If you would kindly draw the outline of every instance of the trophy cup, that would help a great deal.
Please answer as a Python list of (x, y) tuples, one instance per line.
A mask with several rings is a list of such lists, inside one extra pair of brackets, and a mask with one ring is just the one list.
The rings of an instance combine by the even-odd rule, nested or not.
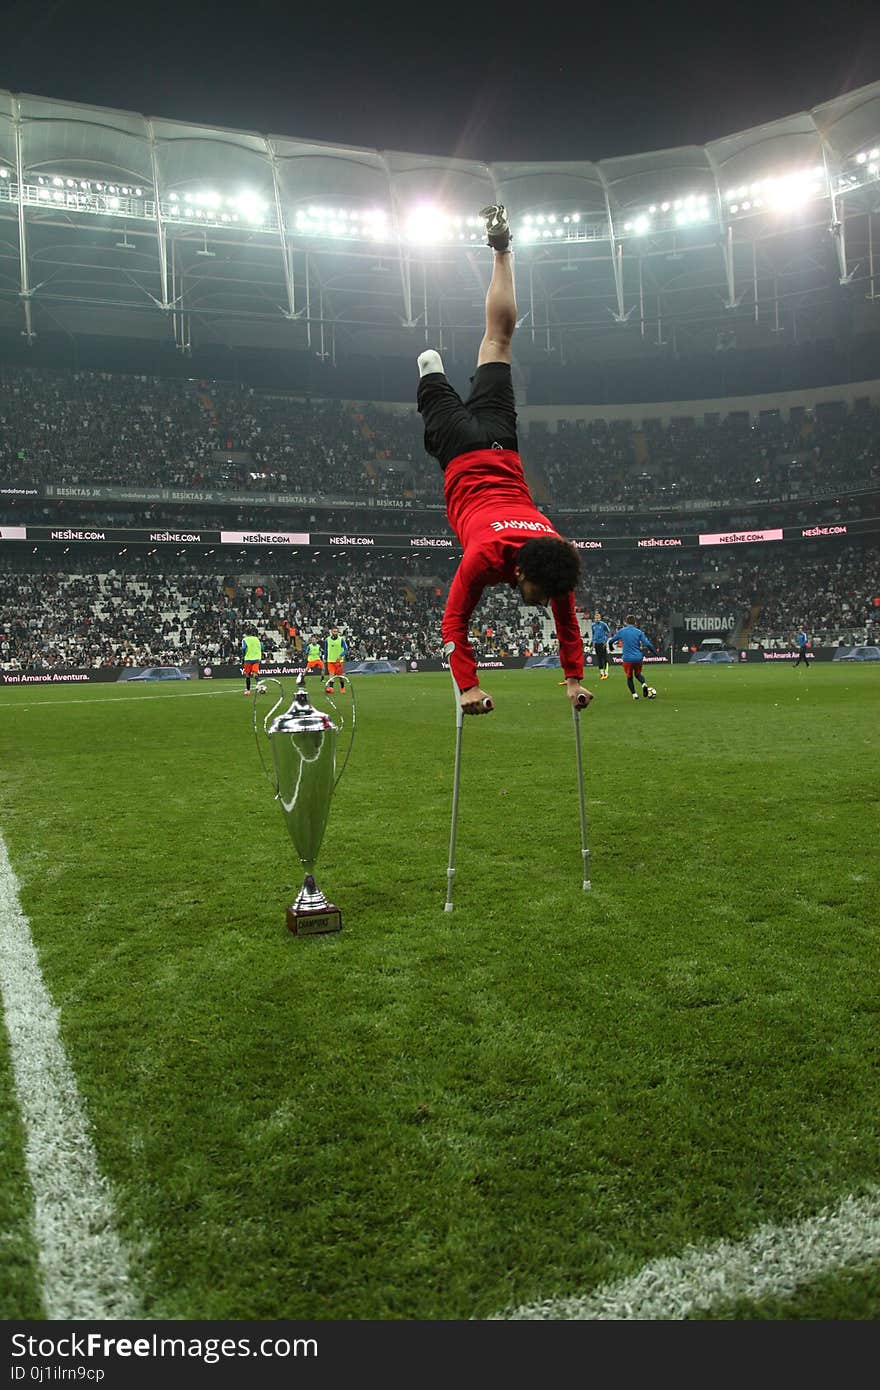
[(354, 737), (354, 712), (350, 741), (342, 769), (336, 774), (337, 738), (343, 722), (331, 700), (340, 722), (335, 724), (328, 715), (312, 706), (305, 688), (303, 672), (297, 675), (297, 691), (287, 711), (272, 719), (284, 699), (284, 690), (279, 681), (269, 678), (281, 691), (281, 696), (263, 720), (264, 731), (271, 744), (275, 774), (273, 780), (265, 766), (256, 727), (256, 708), (254, 704), (254, 729), (265, 774), (274, 782), (275, 796), (280, 805), (288, 832), (306, 872), (303, 885), (294, 903), (287, 908), (287, 927), (295, 935), (308, 935), (334, 932), (342, 929), (341, 912), (316, 885), (314, 867), (323, 837), (333, 793), (348, 760)]

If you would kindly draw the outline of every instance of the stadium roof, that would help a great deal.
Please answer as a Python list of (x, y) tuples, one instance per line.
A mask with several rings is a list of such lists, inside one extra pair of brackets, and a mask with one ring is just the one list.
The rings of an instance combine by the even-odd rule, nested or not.
[(335, 360), (336, 353), (410, 354), (428, 342), (446, 348), (478, 339), (491, 258), (474, 215), (483, 204), (502, 200), (513, 213), (522, 324), (518, 351), (567, 355), (651, 351), (673, 330), (696, 346), (717, 347), (719, 334), (735, 331), (742, 345), (792, 330), (811, 337), (810, 318), (828, 308), (839, 285), (863, 284), (874, 311), (873, 215), (880, 205), (880, 81), (801, 113), (706, 144), (604, 160), (488, 164), (196, 125), (0, 91), (0, 329), (33, 335), (60, 331), (172, 340), (184, 351), (195, 342), (309, 351)]

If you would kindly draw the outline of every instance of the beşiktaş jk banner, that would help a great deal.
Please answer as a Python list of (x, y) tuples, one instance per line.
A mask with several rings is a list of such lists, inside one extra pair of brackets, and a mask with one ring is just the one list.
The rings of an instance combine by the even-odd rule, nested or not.
[(308, 506), (327, 510), (341, 508), (380, 510), (443, 510), (442, 502), (425, 502), (412, 498), (390, 498), (382, 496), (349, 496), (280, 491), (231, 491), (210, 489), (152, 488), (138, 488), (116, 485), (83, 484), (79, 485), (47, 485), (41, 488), (0, 488), (0, 495), (41, 496), (49, 499), (148, 503), (167, 502), (194, 505), (292, 507)]

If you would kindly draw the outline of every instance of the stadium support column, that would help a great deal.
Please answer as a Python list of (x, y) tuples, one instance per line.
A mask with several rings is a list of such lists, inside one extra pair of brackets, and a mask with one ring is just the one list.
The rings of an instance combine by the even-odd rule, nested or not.
[(738, 298), (735, 289), (735, 262), (733, 228), (729, 223), (726, 230), (726, 239), (723, 245), (723, 250), (727, 283), (727, 299), (724, 303), (724, 307), (729, 310), (738, 309), (742, 294)]
[(416, 321), (413, 316), (412, 305), (411, 260), (410, 254), (398, 236), (398, 256), (403, 298), (404, 315), (401, 320), (403, 327), (412, 328), (416, 326)]
[(176, 261), (176, 244), (172, 238), (171, 251), (171, 307), (173, 329), (176, 349), (186, 356), (191, 355), (191, 337), (189, 316), (184, 306), (184, 284), (182, 267), (178, 276)]
[(712, 172), (715, 189), (716, 206), (719, 223), (723, 235), (721, 246), (727, 285), (727, 298), (724, 302), (725, 309), (732, 311), (738, 308), (743, 295), (736, 296), (735, 275), (735, 261), (733, 228), (728, 219), (722, 194), (717, 165), (709, 149), (704, 149), (705, 156)]
[(868, 263), (870, 291), (866, 297), (872, 301), (878, 297), (875, 292), (874, 283), (875, 278), (874, 265), (873, 240), (873, 213), (869, 210), (867, 216), (868, 225), (867, 229), (868, 235)]
[(31, 301), (34, 291), (29, 287), (25, 201), (24, 169), (21, 136), (21, 109), (19, 100), (15, 100), (14, 109), (14, 134), (17, 178), (20, 278), (20, 297), (23, 303), (25, 326), (22, 336), (26, 338), (28, 347), (32, 346), (36, 335), (33, 328)]
[(534, 290), (534, 264), (532, 258), (530, 258), (529, 269), (529, 282), (530, 308), (529, 312), (532, 344), (534, 345), (536, 336), (535, 313)]
[(311, 268), (309, 251), (305, 251), (305, 289), (306, 301), (305, 308), (307, 347), (310, 352), (312, 346), (311, 323), (311, 299), (310, 290)]
[(293, 248), (288, 241), (284, 216), (276, 152), (270, 141), (267, 140), (267, 152), (272, 174), (275, 206), (287, 300), (287, 311), (282, 311), (289, 320), (294, 320), (302, 316), (303, 310), (296, 311), (295, 298), (295, 286), (293, 262)]
[(161, 199), (157, 147), (152, 120), (147, 120), (147, 126), (155, 201), (155, 218), (156, 222), (158, 254), (160, 269), (161, 301), (160, 308), (167, 313), (170, 309), (167, 246), (167, 237), (161, 211)]
[(823, 165), (831, 210), (831, 220), (829, 230), (837, 257), (839, 280), (841, 286), (850, 284), (857, 267), (849, 271), (847, 260), (845, 225), (845, 204), (842, 199), (838, 200), (828, 162), (828, 147), (821, 131), (817, 126), (822, 152)]
[(387, 159), (381, 157), (387, 179), (392, 218), (392, 230), (397, 249), (398, 268), (400, 277), (404, 312), (400, 319), (403, 328), (415, 328), (417, 321), (413, 316), (411, 273), (411, 260), (409, 250), (404, 244), (398, 200), (393, 178)]
[(615, 322), (621, 324), (627, 323), (636, 306), (634, 304), (629, 311), (625, 310), (623, 278), (623, 244), (617, 242), (611, 205), (610, 192), (605, 176), (600, 167), (596, 166), (602, 183), (607, 217), (609, 238), (611, 246), (611, 257), (618, 309), (612, 316)]

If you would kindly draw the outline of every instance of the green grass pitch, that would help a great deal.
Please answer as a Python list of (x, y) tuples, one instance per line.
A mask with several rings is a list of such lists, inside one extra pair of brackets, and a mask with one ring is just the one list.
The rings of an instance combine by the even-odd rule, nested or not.
[[(762, 1222), (788, 1223), (871, 1189), (880, 1166), (878, 1070), (877, 741), (880, 670), (837, 666), (779, 666), (651, 668), (658, 700), (631, 702), (618, 669), (581, 719), (593, 892), (583, 893), (573, 720), (554, 670), (485, 674), (497, 711), (464, 725), (454, 913), (444, 914), (455, 730), (448, 675), (356, 676), (357, 726), (353, 754), (332, 806), (316, 878), (344, 915), (340, 935), (296, 939), (284, 927), (302, 872), (255, 752), (251, 709), (238, 684), (0, 690), (0, 823), (118, 1215), (145, 1315), (157, 1319), (471, 1319), (541, 1298), (582, 1294), (693, 1244), (743, 1240)], [(0, 1138), (6, 1180), (1, 1200), (0, 1318), (43, 1317), (19, 1120), (5, 1035), (0, 1029)], [(791, 1298), (712, 1316), (845, 1319), (880, 1316), (880, 1271), (822, 1279)]]

